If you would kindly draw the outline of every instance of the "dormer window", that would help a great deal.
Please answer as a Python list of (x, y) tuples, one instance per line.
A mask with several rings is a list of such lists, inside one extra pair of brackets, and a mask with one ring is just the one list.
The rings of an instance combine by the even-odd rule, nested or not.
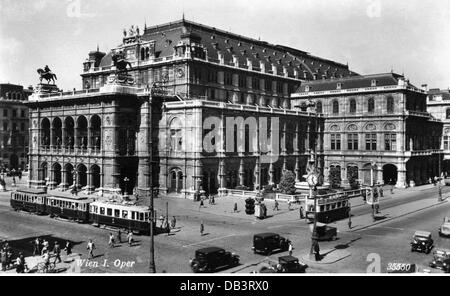
[(262, 51), (265, 53), (267, 52), (267, 49), (264, 48)]
[(309, 92), (310, 90), (310, 86), (308, 85), (306, 86), (305, 87), (305, 92)]
[(229, 39), (225, 39), (225, 43), (229, 44), (227, 43), (229, 43)]
[(373, 87), (377, 86), (377, 80), (373, 79), (372, 81), (371, 79), (371, 87)]
[(252, 50), (254, 50), (254, 45), (251, 45), (250, 48)]
[(239, 47), (243, 45), (242, 44), (241, 42), (238, 42), (238, 45)]
[(215, 35), (211, 35), (211, 39), (214, 40), (215, 39)]
[(342, 83), (337, 83), (337, 88), (338, 90), (342, 89)]

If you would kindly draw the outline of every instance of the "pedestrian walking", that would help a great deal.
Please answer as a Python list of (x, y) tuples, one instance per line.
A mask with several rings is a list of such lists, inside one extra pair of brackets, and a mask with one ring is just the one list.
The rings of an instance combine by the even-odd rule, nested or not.
[(133, 243), (133, 234), (131, 230), (130, 230), (127, 235), (127, 239), (128, 241), (129, 247), (132, 247)]
[(60, 254), (61, 254), (61, 248), (58, 242), (59, 241), (56, 241), (53, 249), (53, 252), (55, 256), (54, 262), (55, 264), (58, 263), (62, 262)]
[(6, 271), (7, 259), (7, 253), (4, 249), (0, 249), (0, 255), (1, 269), (2, 271)]
[(119, 228), (117, 235), (117, 239), (119, 243), (122, 243), (121, 234), (122, 236), (121, 231)]
[(234, 204), (233, 211), (234, 213), (238, 212), (238, 206), (236, 201)]
[(314, 244), (314, 251), (315, 257), (315, 261), (319, 261), (321, 260), (320, 249), (318, 242), (316, 241)]
[(299, 211), (299, 215), (300, 219), (304, 219), (303, 206), (300, 206)]
[(215, 198), (213, 194), (211, 197), (211, 204), (214, 205), (215, 203)]
[(293, 247), (291, 242), (289, 240), (288, 246), (289, 256), (292, 256)]
[(41, 246), (40, 240), (37, 236), (36, 238), (33, 242), (33, 256), (41, 254), (40, 249), (40, 244)]
[(383, 192), (383, 188), (381, 184), (379, 188), (380, 197), (383, 197), (384, 196)]
[(288, 209), (290, 212), (291, 208), (291, 203), (292, 202), (288, 201)]
[(277, 200), (275, 200), (274, 206), (273, 210), (276, 211), (274, 210), (278, 211), (279, 209), (279, 205)]
[(171, 222), (171, 227), (174, 229), (176, 226), (176, 219), (174, 215)]
[(48, 246), (49, 244), (47, 240), (44, 240), (42, 245), (42, 249), (41, 254), (42, 255), (46, 252), (48, 252)]
[(44, 272), (47, 273), (50, 263), (50, 255), (47, 249), (42, 256), (44, 264)]
[(170, 225), (167, 221), (166, 228), (166, 230), (165, 228), (167, 235), (168, 237), (170, 234), (170, 228), (171, 230)]
[(25, 260), (22, 252), (20, 252), (19, 255), (16, 260), (16, 273), (24, 273), (26, 269)]
[(351, 229), (352, 225), (351, 214), (349, 214), (349, 215), (348, 219), (349, 217), (348, 222), (348, 228)]
[(161, 224), (160, 228), (161, 227), (162, 228), (163, 227), (164, 219), (165, 219), (163, 215), (162, 214), (159, 218), (159, 220)]
[(94, 257), (94, 256), (93, 252), (95, 248), (96, 248), (94, 243), (90, 238), (89, 241), (87, 245), (88, 255), (88, 259), (93, 259)]
[(203, 197), (200, 198), (199, 211), (201, 207), (204, 207), (204, 201)]
[(200, 228), (200, 232), (201, 236), (203, 236), (204, 230), (204, 226), (203, 221), (201, 221)]
[(442, 201), (442, 188), (439, 184), (438, 189), (438, 201)]
[(66, 252), (66, 256), (68, 256), (72, 254), (72, 246), (71, 246), (69, 241), (66, 241), (65, 247), (64, 249)]
[(112, 233), (109, 234), (109, 239), (108, 244), (110, 248), (114, 248), (114, 237)]

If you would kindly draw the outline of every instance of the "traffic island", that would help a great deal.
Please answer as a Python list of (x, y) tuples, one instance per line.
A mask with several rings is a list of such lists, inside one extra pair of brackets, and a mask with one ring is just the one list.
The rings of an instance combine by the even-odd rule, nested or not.
[(315, 260), (315, 255), (313, 254), (304, 254), (300, 256), (299, 257), (305, 262), (309, 264), (332, 264), (342, 260), (352, 255), (349, 251), (337, 249), (325, 249), (320, 252), (320, 260), (318, 261)]

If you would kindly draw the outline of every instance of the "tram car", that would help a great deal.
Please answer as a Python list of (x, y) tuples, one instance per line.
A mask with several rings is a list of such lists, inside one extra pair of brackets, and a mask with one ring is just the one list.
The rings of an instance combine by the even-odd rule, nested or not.
[(101, 201), (91, 202), (89, 208), (89, 219), (92, 224), (96, 226), (100, 226), (104, 225), (127, 229), (140, 234), (148, 234), (150, 231), (150, 211), (149, 207), (145, 206), (130, 205), (116, 202)]
[(309, 222), (314, 222), (315, 211), (317, 211), (317, 221), (321, 223), (329, 223), (346, 218), (348, 218), (350, 211), (349, 202), (349, 198), (343, 193), (338, 193), (334, 194), (327, 194), (322, 197), (318, 196), (317, 199), (316, 209), (314, 211), (314, 199), (308, 199), (307, 206), (306, 216)]
[(49, 195), (46, 200), (46, 211), (50, 216), (52, 218), (63, 218), (67, 219), (72, 220), (79, 223), (85, 223), (89, 222), (89, 205), (94, 201), (91, 198), (65, 195), (57, 196), (59, 195)]
[(12, 192), (11, 193), (10, 206), (16, 211), (24, 211), (41, 215), (46, 215), (46, 200), (48, 195), (45, 190), (41, 189), (25, 188), (21, 188), (23, 189), (18, 189)]

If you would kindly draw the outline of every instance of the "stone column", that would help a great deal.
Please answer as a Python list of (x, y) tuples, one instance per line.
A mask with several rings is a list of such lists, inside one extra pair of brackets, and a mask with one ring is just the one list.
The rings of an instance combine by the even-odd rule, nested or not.
[(61, 182), (58, 186), (58, 188), (62, 190), (66, 190), (68, 186), (67, 179), (67, 175), (66, 177), (67, 172), (65, 168), (66, 167), (62, 165), (61, 174)]
[(300, 173), (301, 175), (300, 168), (300, 161), (298, 156), (296, 156), (295, 159), (295, 173), (296, 177), (295, 178), (295, 182), (300, 182)]
[(275, 172), (273, 163), (271, 162), (269, 166), (269, 185), (274, 185), (274, 174)]
[(226, 195), (227, 190), (226, 187), (226, 166), (224, 158), (222, 157), (219, 162), (219, 173), (220, 183), (220, 187), (218, 191), (220, 196)]
[(245, 179), (244, 162), (243, 156), (241, 156), (239, 168), (239, 184), (240, 186), (244, 186)]
[(94, 188), (92, 184), (93, 184), (93, 176), (92, 172), (88, 169), (86, 173), (87, 173), (87, 185), (86, 190), (87, 188), (88, 193), (92, 193)]
[(261, 183), (260, 180), (260, 174), (259, 170), (260, 166), (259, 161), (259, 156), (257, 156), (255, 163), (254, 174), (255, 180), (254, 185), (255, 183), (255, 188), (259, 187)]
[(52, 190), (53, 189), (57, 186), (55, 186), (56, 183), (54, 181), (54, 170), (53, 166), (50, 166), (49, 172), (50, 172), (49, 180), (48, 185), (48, 189)]

